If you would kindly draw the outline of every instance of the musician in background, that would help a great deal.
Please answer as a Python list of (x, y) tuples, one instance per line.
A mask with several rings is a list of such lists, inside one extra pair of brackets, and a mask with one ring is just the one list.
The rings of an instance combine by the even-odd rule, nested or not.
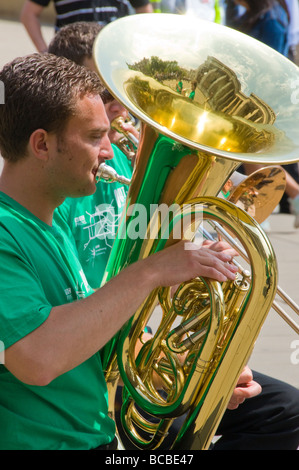
[[(53, 0), (56, 13), (56, 19), (55, 30), (57, 31), (64, 25), (80, 21), (96, 22), (102, 25), (105, 25), (118, 18), (126, 16), (130, 13), (129, 7), (129, 3), (135, 13), (149, 13), (153, 11), (152, 7), (149, 0), (129, 0), (129, 2), (125, 0), (73, 0), (65, 2), (57, 0)], [(21, 15), (21, 20), (38, 52), (43, 52), (47, 51), (47, 45), (42, 35), (40, 18), (45, 7), (49, 5), (52, 0), (25, 0)]]
[[(62, 218), (75, 237), (78, 252), (85, 274), (90, 285), (95, 289), (100, 287), (103, 275), (125, 203), (128, 190), (128, 186), (118, 182), (108, 183), (102, 182), (97, 185), (96, 192), (89, 197), (75, 198), (67, 198), (63, 204), (56, 211), (59, 215), (59, 224)], [(63, 27), (54, 37), (49, 45), (49, 52), (58, 56), (65, 57), (97, 73), (97, 70), (92, 55), (93, 42), (103, 27), (96, 23), (78, 22)], [(121, 135), (111, 127), (108, 134), (112, 146), (114, 158), (106, 163), (115, 169), (117, 173), (131, 180), (133, 168), (126, 155), (116, 145)], [(102, 96), (110, 124), (116, 117), (121, 116), (125, 121), (128, 117), (128, 112), (106, 89)], [(124, 127), (138, 138), (139, 134), (132, 124), (125, 124)]]

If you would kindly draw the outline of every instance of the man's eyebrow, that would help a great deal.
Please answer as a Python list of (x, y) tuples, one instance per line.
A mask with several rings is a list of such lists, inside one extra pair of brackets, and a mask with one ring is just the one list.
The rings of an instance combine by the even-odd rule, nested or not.
[(90, 133), (102, 133), (100, 134), (108, 132), (110, 130), (110, 126), (108, 125), (109, 126), (95, 127), (91, 129), (90, 128)]

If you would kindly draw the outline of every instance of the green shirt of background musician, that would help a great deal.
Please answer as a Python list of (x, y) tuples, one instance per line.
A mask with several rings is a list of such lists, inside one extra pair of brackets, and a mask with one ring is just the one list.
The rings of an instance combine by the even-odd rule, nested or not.
[[(114, 183), (108, 183), (104, 181), (100, 181), (97, 185), (96, 193), (92, 195), (80, 198), (67, 198), (63, 204), (56, 211), (55, 220), (60, 226), (69, 236), (74, 238), (80, 261), (89, 284), (94, 289), (100, 287), (104, 272), (117, 230), (119, 221), (123, 210), (128, 190), (128, 187), (116, 182)], [(130, 179), (132, 175), (132, 167), (125, 154), (113, 144), (114, 158), (108, 162), (115, 169), (117, 173)]]

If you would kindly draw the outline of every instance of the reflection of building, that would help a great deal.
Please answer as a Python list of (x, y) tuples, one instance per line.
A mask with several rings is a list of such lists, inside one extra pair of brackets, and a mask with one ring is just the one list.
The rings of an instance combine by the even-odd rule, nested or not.
[(248, 98), (241, 90), (241, 85), (235, 73), (228, 67), (213, 57), (209, 57), (197, 70), (197, 90), (202, 96), (203, 102), (209, 105), (212, 110), (222, 112), (229, 115), (238, 116), (257, 123), (264, 124), (273, 124), (275, 120), (275, 114), (271, 108), (262, 100), (252, 93)]

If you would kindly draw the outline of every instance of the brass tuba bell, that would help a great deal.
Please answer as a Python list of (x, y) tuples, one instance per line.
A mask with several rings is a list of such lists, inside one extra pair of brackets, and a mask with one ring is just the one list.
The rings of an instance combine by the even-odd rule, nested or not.
[[(175, 418), (185, 416), (184, 423), (170, 446), (174, 449), (208, 449), (222, 417), (238, 377), (252, 351), (253, 346), (273, 301), (277, 287), (277, 269), (275, 255), (267, 236), (252, 217), (234, 204), (216, 197), (225, 183), (242, 162), (276, 165), (298, 161), (299, 135), (297, 131), (299, 108), (296, 102), (296, 87), (299, 82), (298, 68), (284, 57), (257, 41), (223, 26), (180, 15), (147, 14), (125, 17), (105, 26), (95, 41), (94, 56), (100, 76), (111, 94), (125, 106), (141, 122), (140, 137), (134, 171), (127, 198), (127, 203), (107, 266), (103, 284), (124, 267), (140, 258), (146, 257), (179, 238), (195, 239), (202, 218), (203, 223), (216, 220), (238, 239), (246, 251), (249, 264), (237, 277), (235, 282), (219, 283), (206, 279), (195, 279), (179, 287), (174, 295), (170, 288), (157, 289), (144, 302), (116, 338), (105, 347), (102, 358), (108, 386), (110, 412), (114, 411), (114, 395), (120, 373), (125, 386), (121, 416), (123, 430), (138, 449), (155, 449), (161, 446)], [(135, 358), (136, 345), (158, 304), (161, 320), (151, 340), (144, 344)], [(185, 93), (179, 93), (175, 87), (180, 79)], [(163, 392), (155, 385), (157, 375), (162, 383)]]

